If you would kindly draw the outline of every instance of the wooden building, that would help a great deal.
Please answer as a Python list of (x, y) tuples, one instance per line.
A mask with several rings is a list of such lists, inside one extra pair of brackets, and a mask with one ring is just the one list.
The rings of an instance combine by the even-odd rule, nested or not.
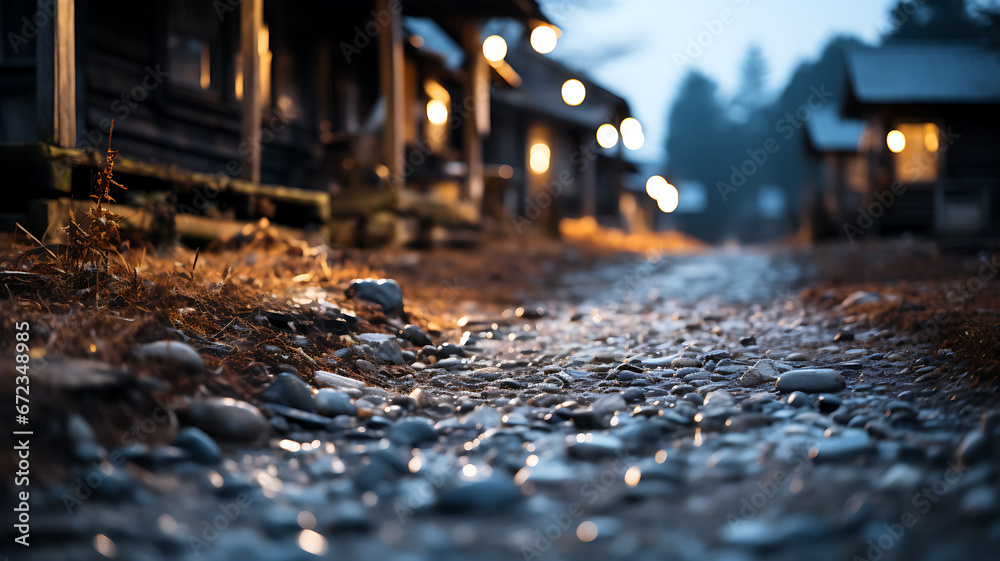
[[(116, 172), (129, 187), (128, 202), (145, 206), (155, 193), (167, 193), (182, 225), (209, 234), (225, 221), (239, 222), (265, 216), (278, 223), (324, 228), (333, 241), (379, 242), (412, 239), (434, 224), (479, 226), (488, 183), (527, 184), (502, 166), (523, 171), (529, 155), (506, 154), (493, 131), (540, 110), (529, 101), (494, 99), (496, 92), (535, 87), (526, 68), (523, 80), (506, 60), (492, 66), (483, 55), (482, 22), (500, 18), (514, 22), (526, 32), (549, 23), (534, 0), (306, 0), (289, 4), (270, 0), (177, 0), (150, 2), (115, 0), (3, 0), (0, 23), (6, 41), (0, 54), (0, 167), (10, 208), (24, 208), (41, 199), (41, 222), (52, 219), (52, 200), (62, 197), (87, 198), (92, 171), (101, 165), (113, 119)], [(559, 135), (579, 135), (627, 112), (624, 102), (614, 97), (613, 112), (587, 113), (590, 103), (576, 108), (582, 116), (547, 121)], [(457, 46), (456, 57), (427, 48), (434, 33)], [(605, 189), (583, 181), (594, 194), (616, 187), (610, 178)], [(599, 88), (591, 87), (592, 96), (606, 97)]]
[[(859, 187), (852, 183), (847, 190), (860, 191), (860, 200), (838, 201), (841, 214), (851, 217), (851, 223), (859, 221), (858, 207), (866, 210), (885, 206), (884, 215), (876, 218), (872, 229), (883, 232), (914, 232), (946, 237), (991, 237), (1000, 234), (1000, 47), (994, 46), (914, 43), (851, 50), (846, 54), (847, 76), (846, 93), (840, 108), (842, 117), (864, 120), (860, 149), (865, 161), (858, 164), (867, 180)], [(839, 181), (828, 181), (824, 188), (844, 191)]]
[(841, 117), (836, 107), (824, 107), (815, 111), (806, 123), (806, 156), (803, 203), (808, 212), (804, 219), (804, 225), (814, 237), (827, 237), (843, 235), (842, 225), (857, 220), (856, 209), (862, 204), (869, 189), (867, 158), (862, 145), (865, 138), (865, 125), (861, 120)]

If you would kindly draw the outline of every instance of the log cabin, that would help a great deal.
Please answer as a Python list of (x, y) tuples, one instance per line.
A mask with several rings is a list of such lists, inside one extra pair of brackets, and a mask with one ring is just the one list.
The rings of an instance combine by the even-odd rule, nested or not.
[[(223, 222), (240, 223), (267, 216), (273, 222), (316, 230), (332, 243), (388, 243), (424, 238), (434, 227), (479, 228), (489, 219), (520, 228), (531, 207), (551, 196), (551, 178), (568, 177), (567, 186), (528, 225), (549, 230), (560, 215), (603, 212), (609, 221), (616, 220), (616, 194), (630, 168), (620, 151), (601, 151), (583, 163), (571, 159), (603, 123), (619, 124), (629, 111), (623, 99), (588, 82), (588, 98), (576, 108), (563, 104), (551, 86), (552, 75), (584, 77), (526, 47), (528, 34), (539, 26), (555, 29), (534, 0), (391, 0), (278, 2), (274, 0), (177, 0), (146, 2), (115, 0), (4, 0), (0, 13), (4, 41), (0, 56), (0, 172), (5, 178), (6, 213), (29, 213), (34, 230), (44, 231), (64, 208), (58, 201), (87, 198), (93, 171), (102, 165), (113, 121), (113, 148), (119, 151), (115, 172), (130, 189), (121, 201), (140, 209), (163, 203), (193, 237), (211, 237)], [(501, 20), (519, 28), (508, 59), (486, 60), (482, 27)], [(531, 173), (532, 148), (541, 136), (552, 138), (550, 167), (541, 173)]]

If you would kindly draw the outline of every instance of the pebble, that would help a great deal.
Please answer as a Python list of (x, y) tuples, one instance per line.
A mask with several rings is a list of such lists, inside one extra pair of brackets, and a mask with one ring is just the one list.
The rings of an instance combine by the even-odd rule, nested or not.
[(346, 291), (347, 296), (369, 301), (379, 305), (386, 314), (397, 314), (403, 312), (403, 298), (401, 286), (394, 279), (354, 279)]
[(412, 324), (407, 324), (399, 333), (399, 337), (409, 342), (415, 346), (420, 347), (433, 344), (431, 338), (417, 326)]
[(188, 344), (177, 341), (158, 341), (141, 345), (132, 351), (135, 357), (157, 360), (166, 363), (177, 365), (190, 372), (200, 372), (204, 370), (204, 361), (198, 352)]
[(317, 370), (313, 373), (316, 381), (330, 387), (339, 388), (352, 388), (361, 390), (367, 385), (362, 381), (325, 371)]
[(207, 434), (199, 428), (192, 426), (188, 426), (180, 430), (174, 441), (174, 446), (186, 451), (191, 459), (199, 463), (207, 465), (213, 465), (219, 462), (221, 455), (221, 451), (217, 443)]
[(330, 388), (323, 388), (318, 390), (314, 397), (316, 408), (316, 413), (329, 417), (335, 417), (339, 415), (357, 416), (357, 408), (347, 393)]
[(609, 434), (587, 433), (582, 440), (577, 436), (571, 435), (566, 437), (568, 455), (573, 458), (592, 461), (604, 458), (614, 457), (623, 452), (624, 446), (621, 438)]
[(254, 406), (244, 401), (228, 398), (206, 398), (201, 400), (191, 400), (184, 414), (190, 424), (201, 429), (215, 438), (225, 441), (253, 443), (263, 441), (270, 432), (270, 426), (261, 412)]
[(385, 340), (380, 343), (376, 349), (375, 354), (375, 358), (396, 365), (405, 365), (405, 360), (402, 351), (396, 342), (391, 340)]
[(438, 433), (430, 421), (422, 418), (410, 418), (399, 421), (391, 428), (390, 441), (395, 444), (407, 447), (421, 447), (432, 444), (438, 440)]
[(303, 410), (278, 404), (271, 403), (267, 405), (269, 409), (278, 414), (307, 428), (325, 428), (330, 422), (330, 418)]
[(693, 358), (685, 357), (678, 357), (671, 361), (670, 366), (674, 368), (691, 367), (699, 367), (703, 364), (698, 360)]
[(287, 372), (283, 372), (276, 376), (270, 385), (260, 395), (261, 400), (273, 404), (277, 404), (309, 412), (315, 411), (315, 404), (311, 387), (296, 375)]
[(442, 493), (436, 506), (442, 511), (460, 513), (490, 511), (506, 508), (522, 500), (523, 496), (519, 487), (510, 480), (498, 475), (493, 475), (483, 480), (460, 483)]
[(846, 383), (838, 371), (831, 369), (801, 369), (799, 370), (792, 370), (780, 375), (776, 382), (776, 388), (783, 393), (798, 391), (809, 393), (834, 393), (845, 389)]

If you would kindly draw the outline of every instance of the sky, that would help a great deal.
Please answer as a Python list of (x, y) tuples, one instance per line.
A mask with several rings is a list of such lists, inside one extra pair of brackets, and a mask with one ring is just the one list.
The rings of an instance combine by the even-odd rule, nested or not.
[(835, 2), (806, 0), (541, 0), (544, 13), (564, 31), (552, 56), (585, 73), (598, 83), (627, 99), (634, 115), (643, 125), (647, 143), (633, 155), (638, 162), (662, 161), (668, 111), (688, 69), (697, 69), (717, 81), (722, 96), (729, 97), (738, 87), (740, 66), (750, 45), (760, 45), (768, 65), (767, 88), (771, 95), (779, 93), (800, 63), (816, 59), (830, 38), (844, 33), (874, 44), (888, 27), (888, 13), (897, 0), (839, 0)]

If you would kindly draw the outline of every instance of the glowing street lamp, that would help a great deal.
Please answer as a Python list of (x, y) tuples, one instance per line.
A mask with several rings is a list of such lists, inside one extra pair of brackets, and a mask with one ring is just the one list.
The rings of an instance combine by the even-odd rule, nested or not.
[(620, 126), (622, 142), (625, 147), (631, 150), (638, 150), (644, 145), (644, 135), (641, 124), (634, 118), (630, 117), (623, 120)]
[(613, 148), (618, 143), (619, 135), (617, 130), (612, 124), (602, 124), (597, 130), (596, 136), (598, 143), (602, 148), (609, 149)]
[(571, 106), (578, 106), (583, 102), (586, 96), (586, 89), (583, 83), (576, 79), (571, 79), (564, 82), (561, 90), (561, 94), (564, 102)]
[(671, 213), (677, 209), (679, 202), (679, 195), (678, 190), (661, 176), (655, 175), (647, 179), (646, 188), (647, 194), (656, 201), (660, 210), (665, 213)]
[(508, 48), (505, 40), (498, 35), (491, 35), (484, 40), (483, 45), (483, 53), (486, 59), (492, 63), (497, 63), (503, 60), (507, 53)]
[(536, 143), (530, 148), (529, 157), (529, 166), (532, 171), (537, 174), (542, 174), (549, 170), (551, 153), (549, 147), (543, 143)]
[(551, 26), (545, 25), (540, 25), (534, 28), (530, 36), (530, 43), (533, 49), (542, 54), (547, 54), (553, 51), (557, 43), (557, 33)]
[(900, 130), (892, 130), (887, 135), (886, 140), (889, 150), (894, 153), (900, 153), (905, 149), (906, 143), (905, 135)]
[(446, 104), (442, 101), (438, 99), (432, 99), (427, 104), (426, 111), (429, 122), (435, 125), (442, 125), (448, 121), (448, 109)]

